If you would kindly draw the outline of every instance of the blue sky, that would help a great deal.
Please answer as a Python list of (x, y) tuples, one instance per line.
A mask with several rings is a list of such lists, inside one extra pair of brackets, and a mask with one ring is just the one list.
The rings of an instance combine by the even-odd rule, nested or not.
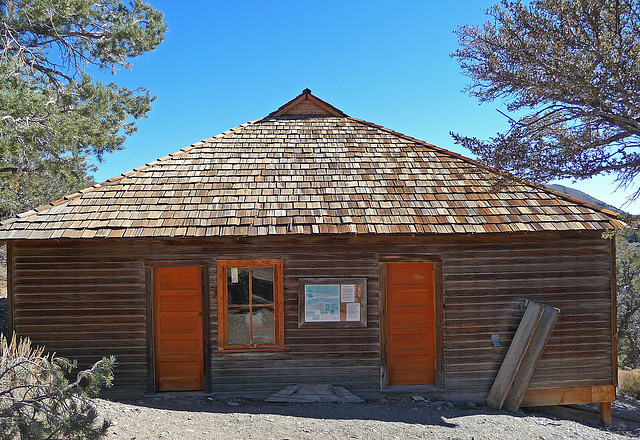
[[(102, 181), (238, 125), (265, 116), (299, 94), (305, 88), (349, 115), (378, 124), (468, 156), (470, 152), (453, 144), (449, 131), (486, 138), (507, 127), (507, 121), (496, 109), (504, 109), (500, 102), (479, 105), (477, 101), (461, 92), (467, 81), (456, 60), (449, 56), (457, 47), (457, 38), (453, 32), (460, 25), (481, 23), (487, 20), (483, 11), (494, 2), (469, 0), (429, 1), (246, 1), (242, 2), (146, 0), (165, 13), (168, 29), (165, 41), (153, 52), (133, 60), (132, 70), (119, 70), (115, 76), (108, 75), (102, 78), (130, 88), (147, 87), (157, 97), (148, 118), (139, 122), (139, 131), (127, 140), (123, 150), (107, 156), (95, 175), (96, 180)], [(585, 182), (563, 182), (616, 206), (622, 206), (626, 199), (624, 191), (612, 192), (615, 188), (611, 178), (604, 177)], [(627, 211), (640, 213), (640, 203), (624, 206)]]

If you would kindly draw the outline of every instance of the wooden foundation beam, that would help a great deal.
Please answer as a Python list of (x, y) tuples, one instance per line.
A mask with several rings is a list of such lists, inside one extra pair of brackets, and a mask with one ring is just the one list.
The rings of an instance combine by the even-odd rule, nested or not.
[(563, 405), (593, 403), (599, 403), (600, 420), (601, 426), (610, 426), (612, 423), (612, 402), (616, 400), (616, 389), (614, 385), (566, 388), (527, 390), (522, 401), (521, 406), (525, 407), (540, 406)]
[(616, 400), (616, 392), (614, 384), (602, 386), (564, 388), (542, 389), (527, 390), (524, 396), (520, 406), (525, 407), (575, 404), (590, 403), (611, 402)]
[(599, 402), (600, 422), (601, 426), (609, 426), (613, 423), (612, 416), (612, 402)]

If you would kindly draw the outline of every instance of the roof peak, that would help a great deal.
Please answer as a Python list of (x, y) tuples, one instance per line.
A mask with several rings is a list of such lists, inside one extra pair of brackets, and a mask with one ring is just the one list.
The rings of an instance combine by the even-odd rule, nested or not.
[(326, 117), (330, 116), (339, 117), (348, 117), (345, 113), (335, 107), (312, 94), (311, 90), (309, 88), (305, 88), (301, 94), (285, 104), (275, 111), (268, 115), (268, 117), (283, 116), (283, 115), (306, 116), (312, 115), (319, 117)]

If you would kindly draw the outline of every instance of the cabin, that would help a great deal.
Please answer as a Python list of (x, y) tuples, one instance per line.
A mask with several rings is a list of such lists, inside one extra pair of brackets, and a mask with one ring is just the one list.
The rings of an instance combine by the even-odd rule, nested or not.
[(614, 401), (617, 377), (614, 243), (602, 233), (620, 225), (615, 214), (538, 185), (517, 181), (495, 187), (496, 172), (473, 160), (387, 128), (349, 116), (307, 90), (267, 116), (196, 143), (129, 172), (2, 222), (0, 237), (8, 246), (9, 330), (85, 366), (108, 354), (117, 356), (115, 388), (130, 395), (195, 389), (221, 397), (266, 398), (289, 385), (314, 383), (339, 385), (364, 398), (378, 398), (389, 393), (425, 393), (449, 400), (485, 401), (520, 325), (527, 300), (559, 309), (558, 318), (528, 381), (521, 406)]

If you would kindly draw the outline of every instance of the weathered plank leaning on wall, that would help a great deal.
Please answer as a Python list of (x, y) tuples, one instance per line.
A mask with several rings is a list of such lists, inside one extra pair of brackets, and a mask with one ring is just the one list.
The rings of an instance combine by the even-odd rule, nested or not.
[[(118, 359), (115, 386), (145, 392), (147, 385), (147, 326), (145, 262), (150, 260), (187, 261), (209, 260), (209, 347), (205, 347), (211, 359), (210, 388), (217, 396), (238, 395), (265, 397), (291, 383), (325, 382), (343, 386), (363, 397), (376, 395), (380, 388), (380, 366), (378, 262), (381, 255), (438, 255), (442, 260), (444, 304), (443, 366), (446, 395), (485, 399), (522, 316), (520, 306), (525, 298), (546, 303), (563, 310), (530, 383), (530, 389), (603, 386), (613, 384), (610, 246), (597, 232), (490, 234), (479, 236), (351, 236), (183, 239), (179, 240), (66, 240), (41, 242), (15, 241), (12, 247), (13, 295), (15, 331), (61, 355), (77, 359), (84, 366), (104, 355), (114, 354)], [(284, 258), (285, 352), (223, 353), (217, 352), (216, 258)], [(298, 328), (298, 281), (299, 277), (346, 277), (367, 279), (368, 309), (367, 328)], [(491, 336), (498, 333), (501, 347), (493, 347)]]
[(487, 406), (498, 409), (505, 408), (510, 411), (517, 411), (539, 359), (555, 325), (559, 311), (557, 308), (525, 299), (523, 306), (525, 310), (523, 318), (518, 327), (487, 398)]

